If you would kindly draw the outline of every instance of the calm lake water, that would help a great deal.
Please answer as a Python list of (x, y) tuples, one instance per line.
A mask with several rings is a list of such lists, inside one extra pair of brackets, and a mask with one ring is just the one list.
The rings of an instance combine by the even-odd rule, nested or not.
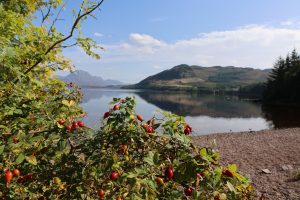
[(275, 128), (300, 127), (300, 109), (281, 107), (263, 108), (261, 104), (253, 102), (242, 100), (235, 96), (222, 95), (218, 96), (193, 93), (163, 92), (159, 92), (135, 90), (124, 90), (84, 88), (83, 90), (84, 96), (82, 104), (83, 108), (87, 111), (87, 115), (84, 120), (86, 124), (92, 127), (100, 127), (99, 120), (108, 109), (113, 97), (118, 97), (135, 96), (137, 103), (137, 113), (141, 114), (146, 119), (150, 119), (158, 109), (166, 110), (185, 117), (187, 122), (193, 127), (194, 135), (201, 135), (214, 133), (233, 132), (245, 131), (254, 130), (252, 131)]

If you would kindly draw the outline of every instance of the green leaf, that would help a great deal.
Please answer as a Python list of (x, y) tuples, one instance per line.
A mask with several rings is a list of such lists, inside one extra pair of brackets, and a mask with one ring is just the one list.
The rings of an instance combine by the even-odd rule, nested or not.
[(144, 159), (144, 161), (148, 163), (150, 165), (155, 165), (154, 160), (154, 155), (153, 151), (149, 151), (148, 154)]
[(127, 174), (124, 174), (125, 177), (130, 178), (135, 178), (139, 175), (138, 174), (131, 172)]
[(26, 161), (31, 164), (33, 165), (37, 165), (37, 160), (35, 156), (33, 155), (29, 156), (25, 156)]
[(153, 129), (156, 129), (162, 124), (158, 123), (153, 125)]
[(160, 154), (157, 152), (156, 151), (153, 158), (153, 162), (157, 165), (159, 164)]
[(2, 154), (4, 150), (5, 146), (6, 145), (2, 145), (1, 147), (0, 145), (0, 154)]
[(23, 153), (19, 154), (15, 161), (15, 165), (16, 163), (17, 165), (22, 163), (24, 161), (25, 157)]
[(58, 147), (60, 151), (62, 151), (66, 148), (66, 144), (67, 144), (65, 140), (60, 140), (58, 143)]
[(36, 142), (44, 139), (44, 137), (42, 136), (34, 136), (36, 137), (32, 137), (29, 141), (33, 143), (34, 142)]
[(141, 168), (137, 168), (133, 170), (137, 173), (135, 174), (141, 175), (145, 175), (148, 173), (144, 170), (146, 169)]

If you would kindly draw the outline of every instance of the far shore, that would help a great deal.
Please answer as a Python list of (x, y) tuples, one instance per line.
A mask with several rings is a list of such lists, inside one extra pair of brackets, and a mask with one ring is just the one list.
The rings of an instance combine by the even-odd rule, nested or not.
[[(225, 165), (233, 163), (237, 164), (239, 171), (244, 175), (251, 177), (257, 197), (264, 193), (265, 199), (276, 200), (281, 200), (285, 199), (290, 200), (300, 200), (300, 180), (295, 180), (294, 177), (296, 172), (300, 173), (300, 128), (290, 128), (288, 129), (281, 129), (269, 130), (250, 132), (230, 133), (215, 134), (200, 136), (196, 136), (192, 138), (195, 144), (206, 147), (211, 146), (213, 141), (215, 140), (217, 144), (217, 148), (221, 154), (221, 164)], [(262, 169), (268, 169), (271, 173), (269, 174), (262, 172)]]

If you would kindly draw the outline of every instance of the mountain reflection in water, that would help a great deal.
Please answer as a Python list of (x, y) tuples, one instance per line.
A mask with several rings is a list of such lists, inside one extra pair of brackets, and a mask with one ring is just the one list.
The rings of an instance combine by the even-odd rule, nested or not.
[(293, 127), (300, 126), (300, 118), (298, 117), (300, 113), (300, 109), (293, 109), (273, 107), (274, 108), (262, 108), (262, 104), (241, 100), (238, 96), (221, 95), (217, 96), (204, 94), (179, 92), (163, 92), (136, 90), (127, 90), (84, 88), (83, 90), (84, 96), (82, 105), (88, 114), (84, 121), (91, 126), (99, 126), (99, 120), (102, 116), (104, 112), (108, 110), (109, 104), (113, 97), (118, 97), (135, 96), (137, 101), (137, 112), (143, 115), (145, 119), (151, 118), (156, 110), (159, 109), (170, 111), (178, 115), (186, 117), (187, 122), (193, 126), (195, 135), (225, 132), (231, 132), (268, 129), (273, 128)]

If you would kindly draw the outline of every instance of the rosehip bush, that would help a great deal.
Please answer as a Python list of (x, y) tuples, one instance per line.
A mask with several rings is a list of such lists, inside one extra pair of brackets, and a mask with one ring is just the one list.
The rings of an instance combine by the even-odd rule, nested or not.
[[(101, 5), (103, 1), (82, 0), (80, 6), (75, 5), (73, 25), (69, 33), (58, 32), (57, 15), (65, 9), (65, 2), (58, 0), (38, 0), (6, 1), (0, 0), (0, 144), (0, 198), (6, 199), (153, 199), (250, 199), (252, 195), (252, 187), (247, 179), (238, 173), (235, 164), (224, 167), (218, 165), (219, 153), (212, 149), (195, 146), (188, 135), (192, 132), (192, 127), (187, 124), (183, 118), (167, 112), (160, 112), (145, 121), (141, 115), (135, 113), (135, 99), (128, 97), (124, 99), (115, 98), (107, 112), (99, 114), (101, 128), (97, 131), (85, 126), (82, 120), (85, 114), (80, 105), (82, 95), (75, 83), (66, 84), (55, 77), (55, 71), (72, 69), (71, 62), (62, 55), (62, 49), (69, 45), (67, 41), (70, 38), (88, 54), (96, 58), (99, 56), (91, 51), (97, 46), (90, 38), (84, 38), (79, 30), (81, 22)], [(38, 18), (35, 13), (43, 13)]]
[[(88, 140), (78, 144), (77, 149), (81, 149), (77, 153), (77, 162), (73, 159), (68, 159), (69, 163), (68, 166), (73, 166), (81, 160), (80, 172), (76, 171), (76, 174), (80, 174), (82, 179), (78, 184), (82, 183), (80, 187), (77, 185), (75, 189), (71, 194), (76, 196), (80, 194), (90, 198), (97, 198), (101, 190), (101, 198), (106, 199), (115, 199), (120, 196), (123, 199), (243, 199), (250, 199), (252, 195), (252, 187), (249, 183), (247, 178), (238, 173), (235, 165), (231, 165), (224, 167), (218, 165), (219, 153), (212, 149), (195, 146), (186, 134), (186, 127), (192, 128), (185, 121), (183, 117), (177, 116), (168, 112), (160, 112), (148, 121), (147, 126), (145, 121), (137, 119), (142, 117), (135, 114), (135, 99), (128, 97), (125, 99), (114, 98), (112, 105), (118, 105), (118, 110), (113, 106), (101, 120), (102, 125), (99, 131)], [(64, 175), (64, 182), (70, 181), (72, 176), (71, 171), (68, 176)], [(150, 133), (148, 129), (150, 126), (154, 130)]]
[[(235, 164), (224, 167), (218, 165), (219, 153), (212, 149), (195, 146), (185, 131), (188, 125), (182, 117), (166, 112), (161, 111), (146, 123), (142, 120), (135, 120), (135, 99), (128, 97), (124, 99), (114, 99), (112, 104), (118, 104), (118, 110), (111, 108), (108, 116), (102, 117), (100, 130), (96, 131), (86, 128), (68, 130), (58, 122), (55, 124), (58, 135), (53, 132), (49, 132), (49, 138), (53, 138), (58, 143), (52, 143), (36, 155), (32, 155), (21, 159), (17, 156), (15, 161), (2, 158), (2, 161), (6, 160), (6, 165), (11, 169), (19, 165), (22, 176), (16, 177), (10, 172), (1, 183), (2, 196), (17, 198), (34, 198), (65, 199), (69, 198), (76, 199), (115, 199), (119, 198), (124, 199), (252, 199), (252, 188), (247, 179), (238, 173)], [(154, 130), (150, 134), (148, 130), (149, 126)], [(70, 120), (66, 119), (66, 125), (75, 119)]]

